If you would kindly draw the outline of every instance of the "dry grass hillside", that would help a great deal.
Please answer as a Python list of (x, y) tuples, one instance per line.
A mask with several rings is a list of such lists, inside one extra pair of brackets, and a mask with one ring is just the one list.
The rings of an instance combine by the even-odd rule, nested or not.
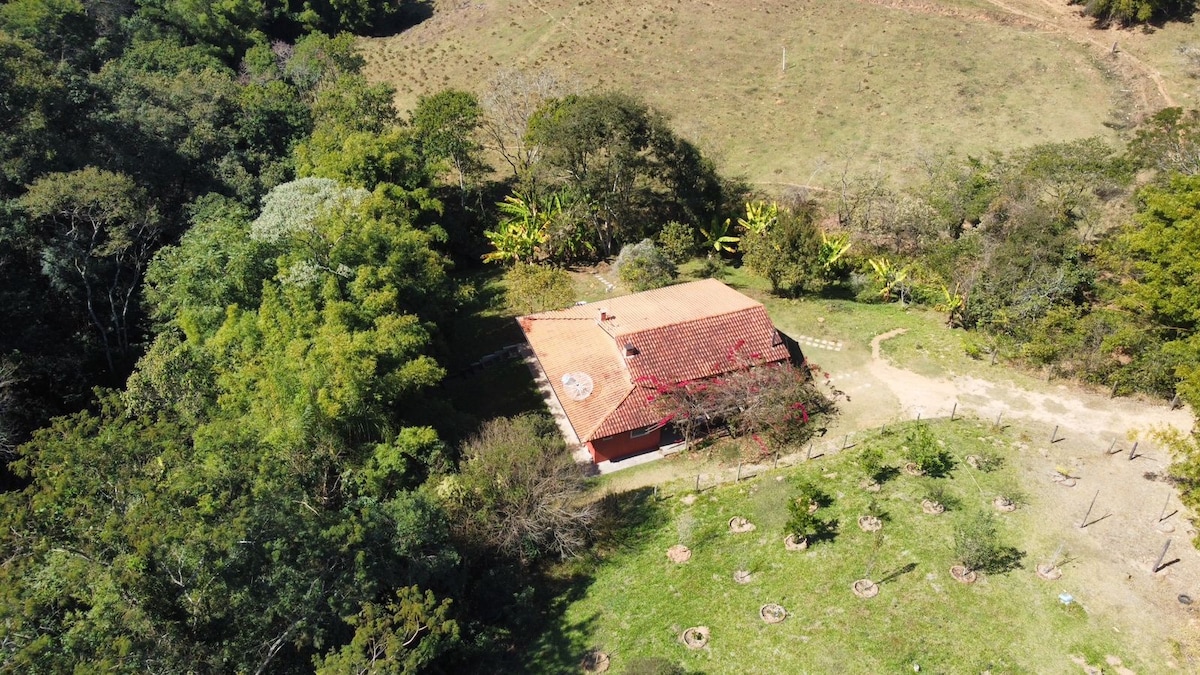
[[(1151, 63), (1183, 62), (1163, 39), (1127, 31), (1117, 38), (1129, 43), (1113, 55), (1107, 31), (1091, 31), (1062, 0), (935, 0), (740, 0), (733, 2), (670, 0), (651, 3), (628, 0), (436, 0), (432, 17), (400, 35), (362, 41), (372, 77), (395, 84), (404, 110), (421, 94), (452, 86), (482, 92), (490, 78), (504, 68), (555, 69), (581, 91), (620, 89), (635, 92), (671, 115), (678, 130), (716, 156), (722, 169), (760, 183), (835, 186), (846, 168), (856, 173), (877, 166), (895, 172), (946, 150), (964, 153), (1097, 135), (1113, 138), (1133, 117), (1163, 104), (1163, 97), (1147, 74)], [(1173, 44), (1185, 42), (1196, 32), (1190, 25), (1165, 29)], [(1181, 67), (1162, 71), (1185, 82), (1172, 92), (1178, 100), (1191, 85)]]

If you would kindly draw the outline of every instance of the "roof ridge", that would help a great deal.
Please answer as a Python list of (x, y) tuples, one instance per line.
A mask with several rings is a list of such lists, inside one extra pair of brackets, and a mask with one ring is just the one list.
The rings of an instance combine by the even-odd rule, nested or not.
[(760, 302), (757, 306), (744, 307), (730, 310), (719, 313), (683, 320), (677, 322), (638, 330), (626, 333), (615, 332), (611, 335), (615, 338), (623, 338), (656, 331), (703, 322), (739, 313), (761, 310), (765, 311), (765, 307)]

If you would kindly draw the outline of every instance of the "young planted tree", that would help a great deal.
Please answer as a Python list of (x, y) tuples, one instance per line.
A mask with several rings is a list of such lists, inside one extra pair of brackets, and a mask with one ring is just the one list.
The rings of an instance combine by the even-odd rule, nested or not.
[(956, 508), (959, 504), (958, 500), (948, 488), (945, 482), (930, 478), (924, 478), (921, 485), (921, 493), (923, 497), (923, 506), (934, 513), (939, 513), (945, 510)]
[(817, 516), (818, 508), (828, 503), (829, 498), (814, 485), (808, 482), (800, 483), (797, 495), (788, 502), (789, 519), (785, 525), (785, 534), (797, 543), (810, 544), (817, 538), (829, 532), (832, 526), (831, 522)]
[(946, 475), (954, 465), (953, 459), (949, 452), (939, 444), (938, 440), (928, 426), (923, 424), (918, 424), (908, 431), (905, 438), (905, 457), (916, 471), (934, 477), (940, 477)]
[(955, 561), (964, 568), (967, 573), (979, 572), (1000, 573), (1012, 568), (1020, 560), (1020, 553), (1013, 548), (1003, 544), (997, 528), (996, 518), (993, 514), (981, 511), (976, 511), (964, 516), (955, 527), (953, 537), (953, 553)]
[(866, 486), (870, 488), (883, 482), (886, 478), (890, 468), (884, 465), (883, 451), (875, 446), (869, 446), (860, 451), (856, 459), (856, 463), (864, 475)]

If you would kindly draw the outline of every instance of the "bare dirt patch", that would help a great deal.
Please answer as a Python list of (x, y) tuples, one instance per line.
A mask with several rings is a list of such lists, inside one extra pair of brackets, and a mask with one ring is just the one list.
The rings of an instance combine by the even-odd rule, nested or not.
[(667, 552), (667, 556), (670, 561), (676, 563), (682, 563), (687, 561), (691, 558), (692, 552), (688, 547), (681, 545), (676, 545), (669, 548)]

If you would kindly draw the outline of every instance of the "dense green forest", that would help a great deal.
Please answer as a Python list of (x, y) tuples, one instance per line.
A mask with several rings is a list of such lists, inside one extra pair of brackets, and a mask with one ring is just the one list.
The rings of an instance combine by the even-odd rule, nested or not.
[[(489, 96), (443, 90), (402, 114), (393, 107), (393, 90), (367, 81), (351, 35), (396, 30), (429, 10), (419, 3), (17, 0), (0, 5), (0, 445), (7, 464), (0, 513), (0, 670), (27, 672), (387, 672), (492, 670), (514, 663), (544, 618), (540, 602), (555, 591), (543, 565), (580, 552), (618, 515), (580, 498), (586, 486), (551, 423), (537, 416), (489, 419), (454, 400), (446, 377), (470, 318), (489, 306), (485, 277), (502, 267), (510, 304), (522, 312), (574, 301), (565, 268), (612, 258), (630, 289), (669, 284), (679, 263), (699, 256), (708, 275), (739, 265), (768, 280), (775, 293), (929, 304), (975, 336), (970, 349), (1111, 389), (1200, 404), (1200, 117), (1172, 108), (1147, 121), (1122, 149), (1093, 140), (926, 161), (916, 187), (899, 191), (882, 175), (849, 176), (830, 194), (761, 195), (717, 167), (653, 108), (621, 92), (575, 93), (546, 86), (536, 73), (509, 73)], [(1178, 485), (1193, 505), (1200, 503), (1200, 456), (1194, 439), (1179, 438)]]

